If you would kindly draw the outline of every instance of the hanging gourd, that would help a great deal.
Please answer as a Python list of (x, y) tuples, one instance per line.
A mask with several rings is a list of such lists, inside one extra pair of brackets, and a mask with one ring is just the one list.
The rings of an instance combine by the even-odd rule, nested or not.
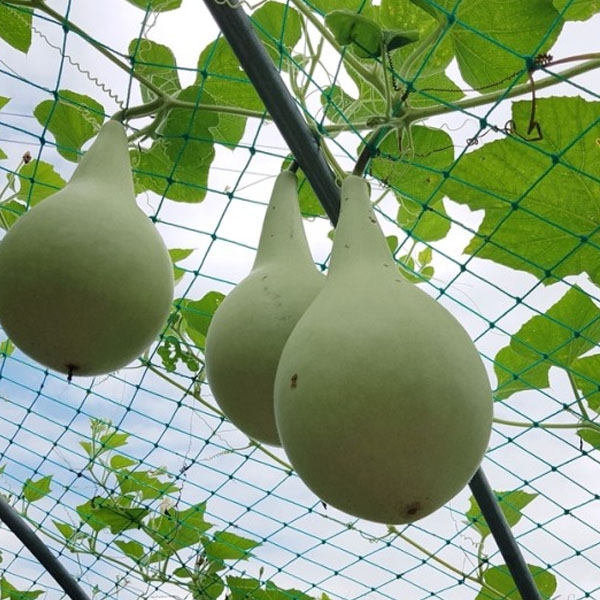
[(219, 306), (210, 324), (205, 345), (205, 363), (208, 382), (215, 399), (227, 417), (242, 431), (255, 440), (279, 446), (273, 411), (273, 385), (280, 354), (289, 334), (304, 311), (321, 289), (325, 278), (316, 268), (309, 249), (298, 204), (297, 178), (294, 172), (285, 170), (277, 176), (265, 217), (253, 266), (249, 275), (236, 286)]
[(492, 421), (492, 396), (487, 374), (474, 344), (458, 321), (439, 303), (401, 276), (373, 212), (365, 179), (352, 175), (343, 180), (340, 213), (326, 285), (292, 331), (281, 355), (274, 387), (276, 421), (282, 445), (299, 476), (324, 502), (357, 517), (384, 523), (408, 523), (430, 514), (462, 490), (478, 467), (488, 444)]
[(8, 336), (20, 350), (46, 367), (71, 375), (96, 375), (109, 373), (127, 365), (142, 354), (158, 336), (168, 316), (173, 298), (173, 272), (171, 260), (162, 238), (150, 219), (137, 207), (124, 126), (111, 119), (104, 124), (93, 143), (81, 160), (66, 186), (24, 214), (6, 234), (0, 243), (0, 323)]

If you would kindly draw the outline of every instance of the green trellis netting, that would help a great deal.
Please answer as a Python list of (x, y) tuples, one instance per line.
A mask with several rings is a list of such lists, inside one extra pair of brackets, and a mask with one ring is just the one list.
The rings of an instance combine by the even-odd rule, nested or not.
[[(63, 186), (103, 121), (118, 112), (127, 125), (139, 206), (155, 221), (171, 252), (178, 287), (168, 327), (143, 358), (107, 377), (68, 379), (26, 358), (2, 333), (0, 369), (0, 491), (92, 598), (192, 598), (196, 600), (374, 599), (419, 600), (427, 598), (493, 600), (521, 598), (468, 487), (438, 512), (409, 526), (386, 526), (355, 519), (320, 502), (295, 475), (282, 450), (253, 443), (221, 415), (202, 370), (207, 324), (222, 299), (250, 270), (274, 177), (291, 159), (290, 150), (204, 4), (190, 0), (108, 0), (104, 2), (0, 0), (0, 227), (6, 231), (24, 211)], [(578, 599), (600, 597), (600, 356), (596, 348), (600, 335), (600, 137), (598, 0), (289, 0), (241, 5), (298, 105), (336, 176), (364, 165), (380, 221), (402, 272), (459, 318), (480, 350), (494, 388), (494, 432), (482, 465), (543, 598)], [(65, 598), (64, 591), (4, 524), (0, 524), (0, 598)], [(315, 264), (327, 271), (332, 225), (301, 172), (300, 200)]]

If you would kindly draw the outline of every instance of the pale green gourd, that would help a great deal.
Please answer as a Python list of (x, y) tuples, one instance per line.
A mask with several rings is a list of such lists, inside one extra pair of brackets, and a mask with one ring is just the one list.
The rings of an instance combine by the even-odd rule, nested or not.
[(440, 304), (400, 275), (371, 207), (367, 182), (358, 176), (348, 176), (342, 184), (340, 221), (337, 227), (327, 283), (293, 330), (282, 352), (274, 388), (276, 422), (283, 447), (299, 476), (322, 501), (355, 516), (383, 523), (406, 523), (422, 518), (445, 504), (465, 486), (480, 464), (490, 438), (492, 418), (492, 396), (487, 374), (474, 344), (458, 321)]
[(78, 165), (66, 186), (24, 214), (7, 233), (0, 243), (0, 322), (6, 333), (19, 349), (46, 367), (71, 375), (91, 375), (106, 374), (125, 366), (142, 354), (158, 336), (168, 316), (173, 298), (173, 268), (166, 246), (151, 220), (137, 207), (125, 131), (122, 123), (112, 120), (104, 124), (95, 140)]
[(273, 384), (280, 353), (289, 334), (304, 311), (321, 289), (325, 278), (315, 267), (307, 242), (298, 203), (297, 178), (292, 171), (282, 171), (276, 179), (262, 228), (256, 257), (250, 274), (237, 285), (219, 306), (210, 324), (205, 344), (205, 361), (207, 377), (213, 395), (226, 416), (242, 431), (255, 440), (274, 445), (280, 445), (273, 413)]

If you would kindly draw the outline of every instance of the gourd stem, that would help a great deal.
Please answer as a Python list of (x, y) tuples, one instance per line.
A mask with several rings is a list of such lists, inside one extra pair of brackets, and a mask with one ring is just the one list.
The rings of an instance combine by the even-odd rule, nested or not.
[(0, 494), (0, 520), (4, 522), (8, 527), (36, 558), (61, 587), (72, 600), (91, 600), (79, 585), (47, 547), (21, 517), (8, 503)]
[[(248, 77), (261, 97), (275, 124), (284, 138), (334, 225), (338, 221), (340, 202), (340, 191), (335, 184), (332, 172), (323, 157), (309, 128), (280, 77), (273, 63), (254, 31), (249, 19), (237, 1), (218, 3), (213, 0), (203, 0), (240, 62)], [(515, 539), (481, 468), (473, 476), (469, 485), (495, 539), (523, 600), (542, 600), (537, 590)]]

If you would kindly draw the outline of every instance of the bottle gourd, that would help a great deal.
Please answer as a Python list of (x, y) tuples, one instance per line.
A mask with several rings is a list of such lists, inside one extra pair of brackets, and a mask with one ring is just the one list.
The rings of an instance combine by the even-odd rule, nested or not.
[(488, 443), (492, 425), (492, 396), (488, 378), (478, 352), (465, 330), (443, 306), (400, 275), (370, 204), (368, 185), (364, 179), (353, 175), (343, 180), (340, 213), (326, 285), (295, 326), (282, 352), (276, 376), (274, 392), (276, 422), (283, 447), (300, 478), (324, 502), (357, 517), (389, 524), (411, 522), (430, 514), (456, 495), (468, 482), (480, 464)]
[(167, 249), (156, 228), (136, 204), (125, 129), (121, 123), (111, 120), (104, 124), (90, 148), (84, 155), (66, 186), (24, 214), (0, 241), (0, 323), (8, 336), (20, 350), (46, 367), (71, 375), (92, 375), (105, 374), (125, 366), (142, 354), (159, 334), (168, 316), (173, 297), (173, 268)]
[(283, 171), (277, 176), (266, 213), (253, 266), (249, 275), (236, 286), (218, 307), (208, 329), (205, 348), (205, 365), (208, 382), (215, 399), (227, 417), (242, 431), (255, 440), (273, 445), (279, 445), (273, 410), (273, 385), (277, 366), (284, 343), (303, 312), (321, 289), (325, 278), (316, 268), (312, 259), (303, 227), (298, 203), (297, 176), (291, 171)]

